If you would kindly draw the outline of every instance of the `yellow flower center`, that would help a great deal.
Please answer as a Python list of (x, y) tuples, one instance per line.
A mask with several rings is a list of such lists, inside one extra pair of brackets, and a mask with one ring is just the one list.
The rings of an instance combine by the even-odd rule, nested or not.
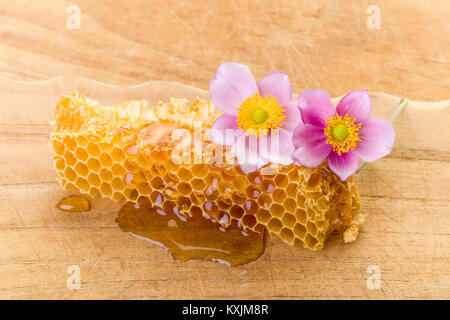
[(343, 117), (336, 114), (325, 120), (328, 126), (324, 129), (324, 133), (327, 138), (326, 143), (331, 145), (333, 147), (333, 151), (337, 152), (339, 156), (340, 155), (349, 151), (354, 150), (357, 145), (357, 142), (362, 140), (359, 137), (358, 132), (361, 127), (361, 123), (355, 124), (355, 117), (349, 117), (348, 114)]
[(263, 98), (256, 92), (252, 97), (249, 97), (241, 103), (238, 109), (238, 113), (237, 122), (239, 127), (245, 131), (247, 135), (253, 135), (258, 136), (268, 134), (271, 130), (275, 130), (281, 127), (283, 119), (285, 118), (284, 111), (281, 105), (277, 102), (276, 97), (268, 96)]

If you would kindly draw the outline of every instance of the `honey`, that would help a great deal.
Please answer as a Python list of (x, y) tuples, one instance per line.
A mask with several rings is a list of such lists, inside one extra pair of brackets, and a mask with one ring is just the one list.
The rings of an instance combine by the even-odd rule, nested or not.
[[(122, 230), (134, 236), (165, 248), (176, 261), (184, 262), (190, 260), (209, 260), (219, 262), (229, 266), (239, 266), (255, 260), (264, 252), (264, 232), (259, 233), (250, 231), (245, 232), (235, 224), (229, 225), (225, 230), (220, 223), (214, 221), (211, 217), (205, 218), (200, 211), (193, 212), (192, 216), (186, 217), (178, 214), (169, 206), (162, 210), (151, 206), (150, 201), (139, 201), (138, 204), (131, 202), (126, 203), (119, 212), (117, 222)], [(230, 222), (229, 217), (224, 213), (221, 222)]]
[(81, 196), (68, 196), (59, 201), (56, 206), (59, 210), (67, 212), (80, 212), (89, 211), (91, 208), (90, 203), (85, 197)]
[[(324, 163), (316, 168), (291, 165), (277, 167), (269, 165), (245, 175), (235, 163), (205, 162), (212, 157), (220, 159), (219, 147), (207, 140), (208, 131), (214, 121), (220, 114), (210, 102), (199, 100), (190, 103), (185, 99), (174, 99), (148, 108), (146, 101), (130, 101), (114, 106), (103, 106), (75, 92), (69, 96), (63, 96), (57, 104), (55, 116), (55, 128), (51, 135), (50, 143), (54, 150), (54, 162), (61, 187), (65, 189), (76, 189), (92, 196), (103, 196), (118, 202), (123, 201), (137, 203), (139, 199), (147, 198), (156, 212), (173, 212), (177, 217), (204, 216), (225, 229), (231, 225), (240, 225), (244, 233), (258, 232), (265, 229), (272, 235), (291, 245), (301, 245), (311, 250), (321, 250), (328, 236), (335, 230), (346, 233), (346, 242), (356, 238), (361, 222), (359, 195), (352, 177), (343, 182)], [(176, 162), (172, 157), (174, 150), (189, 145), (189, 152), (203, 145), (200, 156), (188, 152), (187, 162)], [(203, 136), (194, 131), (194, 125), (199, 119), (203, 120), (201, 129)], [(227, 159), (228, 155), (225, 149), (221, 155)], [(195, 158), (201, 158), (202, 162), (194, 162)], [(214, 149), (214, 155), (207, 153)], [(186, 143), (193, 140), (193, 145)]]

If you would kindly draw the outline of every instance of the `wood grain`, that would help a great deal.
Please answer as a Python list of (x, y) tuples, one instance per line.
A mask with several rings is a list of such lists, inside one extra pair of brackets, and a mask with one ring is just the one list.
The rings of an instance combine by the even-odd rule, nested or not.
[[(450, 2), (446, 0), (404, 0), (400, 1), (376, 0), (351, 1), (331, 0), (233, 0), (227, 1), (183, 0), (120, 0), (35, 1), (23, 0), (0, 0), (0, 76), (24, 80), (43, 80), (62, 75), (82, 76), (103, 82), (121, 85), (137, 84), (150, 80), (171, 80), (206, 89), (218, 66), (223, 60), (247, 63), (258, 78), (273, 70), (283, 70), (291, 74), (296, 91), (319, 87), (328, 91), (331, 96), (337, 96), (354, 89), (366, 88), (418, 100), (444, 100), (449, 98), (450, 44)], [(81, 11), (80, 29), (67, 29), (67, 21), (72, 15), (66, 11), (72, 3), (78, 5)], [(365, 11), (373, 4), (380, 8), (380, 29), (369, 29), (366, 23), (371, 14)]]
[[(93, 199), (91, 212), (73, 214), (63, 213), (55, 208), (56, 203), (71, 192), (61, 190), (55, 180), (56, 174), (52, 166), (52, 152), (48, 145), (50, 126), (55, 104), (60, 94), (77, 90), (105, 104), (135, 98), (144, 98), (153, 103), (168, 96), (207, 97), (207, 92), (173, 82), (155, 81), (131, 87), (105, 85), (80, 78), (60, 77), (51, 81), (29, 82), (0, 80), (0, 298), (13, 299), (47, 298), (52, 299), (96, 298), (119, 299), (196, 299), (205, 298), (228, 299), (312, 299), (335, 298), (450, 299), (450, 223), (448, 218), (450, 201), (450, 129), (450, 100), (439, 102), (411, 102), (395, 123), (396, 143), (391, 155), (366, 167), (357, 177), (356, 182), (362, 197), (362, 210), (369, 215), (357, 241), (346, 245), (339, 236), (333, 236), (322, 251), (315, 253), (270, 239), (263, 257), (247, 265), (231, 268), (213, 262), (191, 261), (183, 264), (175, 263), (163, 249), (132, 237), (122, 232), (114, 221), (121, 206), (105, 199)], [(401, 99), (386, 94), (373, 92), (374, 116), (388, 118)], [(81, 273), (81, 289), (72, 291), (66, 286), (68, 266), (79, 266)], [(372, 290), (367, 287), (367, 268), (372, 265), (379, 266), (381, 273), (381, 288)]]

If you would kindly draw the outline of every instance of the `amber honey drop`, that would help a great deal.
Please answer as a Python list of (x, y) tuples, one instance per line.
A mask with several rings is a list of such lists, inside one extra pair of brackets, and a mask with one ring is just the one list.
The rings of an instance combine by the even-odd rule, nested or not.
[(241, 229), (236, 226), (231, 226), (226, 229), (203, 216), (200, 211), (193, 210), (190, 217), (181, 216), (177, 210), (164, 210), (164, 215), (159, 213), (147, 202), (140, 206), (128, 201), (121, 209), (116, 220), (123, 231), (163, 247), (169, 252), (176, 261), (184, 262), (190, 260), (209, 260), (223, 263), (229, 266), (239, 266), (255, 260), (264, 252), (264, 232), (258, 233), (250, 231), (243, 233)]
[(56, 207), (62, 211), (69, 212), (81, 212), (88, 211), (91, 209), (89, 201), (84, 197), (80, 196), (69, 196), (65, 198), (64, 198), (57, 203)]

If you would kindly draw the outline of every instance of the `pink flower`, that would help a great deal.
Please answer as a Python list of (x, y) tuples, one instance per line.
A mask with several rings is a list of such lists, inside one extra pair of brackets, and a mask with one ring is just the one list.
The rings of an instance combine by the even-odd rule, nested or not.
[(292, 91), (290, 79), (284, 72), (277, 71), (266, 76), (256, 83), (252, 74), (246, 66), (235, 63), (226, 62), (219, 67), (209, 86), (210, 97), (215, 107), (224, 113), (213, 123), (210, 133), (210, 140), (218, 144), (231, 146), (231, 152), (236, 158), (243, 172), (247, 173), (258, 169), (270, 162), (287, 165), (293, 162), (291, 156), (294, 149), (292, 142), (292, 132), (294, 128), (301, 120), (300, 114), (296, 102), (292, 101)]
[(389, 154), (393, 146), (395, 138), (394, 130), (388, 121), (378, 118), (370, 118), (372, 106), (367, 90), (357, 90), (349, 93), (343, 97), (335, 109), (326, 91), (318, 89), (305, 91), (298, 96), (298, 103), (303, 123), (296, 127), (293, 134), (293, 141), (295, 148), (293, 155), (294, 162), (311, 168), (318, 167), (326, 158), (329, 168), (333, 171), (344, 181), (358, 170), (359, 159), (369, 163)]

